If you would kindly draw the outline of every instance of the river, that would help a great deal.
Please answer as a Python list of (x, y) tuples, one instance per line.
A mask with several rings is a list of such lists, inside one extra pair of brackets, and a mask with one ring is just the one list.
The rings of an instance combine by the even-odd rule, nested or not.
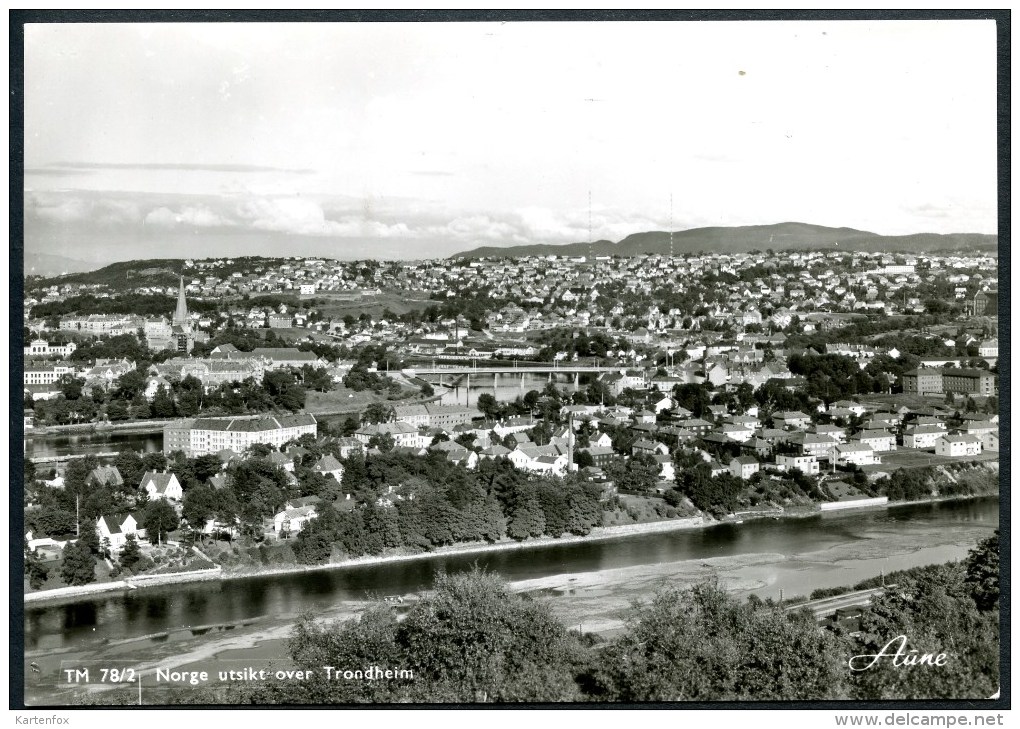
[[(370, 565), (334, 570), (177, 585), (97, 596), (72, 603), (25, 607), (24, 646), (26, 652), (84, 648), (101, 641), (134, 638), (174, 629), (232, 622), (263, 616), (295, 615), (306, 610), (322, 611), (344, 600), (362, 600), (371, 595), (406, 594), (429, 588), (438, 572), (464, 570), (475, 563), (512, 581), (680, 561), (762, 554), (782, 555), (786, 558), (755, 566), (756, 594), (767, 597), (806, 595), (816, 588), (851, 584), (879, 573), (964, 558), (969, 547), (999, 525), (999, 505), (997, 498), (915, 505), (793, 519), (757, 521), (599, 541), (572, 543), (524, 550), (441, 556), (415, 561)], [(825, 557), (826, 549), (859, 555), (834, 561)], [(904, 548), (885, 548), (893, 539)]]
[[(442, 385), (446, 390), (442, 395), (440, 401), (442, 405), (457, 405), (472, 406), (476, 405), (478, 396), (483, 393), (491, 394), (500, 402), (510, 402), (532, 390), (542, 391), (551, 380), (560, 391), (575, 392), (578, 386), (573, 375), (565, 374), (540, 374), (521, 372), (522, 373), (502, 374), (477, 373), (469, 376), (442, 376)], [(579, 382), (580, 388), (586, 386), (592, 376), (589, 374), (580, 376)], [(426, 378), (435, 385), (441, 381), (439, 375), (431, 375)]]
[(25, 438), (25, 458), (50, 458), (66, 456), (83, 456), (91, 454), (118, 452), (125, 450), (140, 451), (146, 453), (161, 451), (163, 444), (163, 435), (161, 431), (157, 433), (93, 432), (77, 434), (40, 434)]

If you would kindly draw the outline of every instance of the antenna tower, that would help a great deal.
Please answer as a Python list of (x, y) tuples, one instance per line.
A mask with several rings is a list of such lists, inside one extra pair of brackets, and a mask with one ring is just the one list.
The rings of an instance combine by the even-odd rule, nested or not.
[(670, 207), (669, 230), (669, 254), (671, 261), (674, 255), (673, 250), (673, 227), (674, 229), (673, 220), (673, 196), (671, 192), (670, 197)]
[(589, 189), (588, 194), (588, 227), (589, 259), (593, 262), (594, 260), (592, 234), (592, 223), (591, 200), (591, 192)]

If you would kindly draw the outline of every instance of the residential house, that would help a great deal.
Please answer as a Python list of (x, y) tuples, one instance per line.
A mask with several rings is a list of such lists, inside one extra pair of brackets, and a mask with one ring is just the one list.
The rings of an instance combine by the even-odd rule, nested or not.
[(725, 423), (720, 427), (720, 433), (731, 440), (743, 443), (751, 438), (754, 433), (754, 428), (748, 426), (743, 424)]
[(928, 424), (924, 425), (916, 425), (908, 428), (904, 431), (903, 440), (903, 446), (907, 448), (924, 449), (934, 448), (938, 439), (942, 436), (946, 434), (946, 430), (935, 425)]
[(866, 445), (876, 452), (883, 452), (896, 450), (896, 438), (892, 433), (882, 430), (863, 430), (854, 437), (855, 441)]
[(773, 421), (776, 428), (795, 429), (806, 429), (811, 423), (811, 419), (809, 415), (799, 411), (783, 411), (773, 414)]
[(819, 424), (806, 431), (816, 435), (829, 437), (835, 441), (841, 443), (846, 441), (847, 432), (845, 428), (832, 424)]
[(274, 516), (273, 528), (277, 537), (283, 539), (291, 537), (297, 534), (306, 526), (308, 522), (317, 517), (316, 505), (312, 504), (298, 507), (285, 509)]
[(587, 452), (592, 457), (595, 466), (601, 469), (607, 468), (613, 461), (616, 457), (615, 451), (611, 447), (605, 446), (600, 446), (592, 445), (591, 447), (583, 449), (579, 449)]
[(338, 484), (342, 482), (344, 467), (332, 454), (325, 454), (312, 466), (312, 471), (333, 478)]
[(119, 552), (125, 546), (128, 535), (134, 535), (140, 539), (145, 537), (145, 529), (138, 529), (138, 520), (133, 514), (117, 515), (119, 516), (102, 515), (97, 519), (96, 530), (101, 542), (107, 539), (112, 551)]
[(110, 465), (108, 466), (98, 466), (90, 472), (86, 480), (86, 484), (101, 487), (117, 488), (123, 486), (124, 482), (119, 470), (116, 466)]
[(837, 444), (835, 447), (836, 464), (842, 466), (853, 465), (860, 466), (877, 464), (881, 464), (881, 457), (867, 445), (858, 442), (843, 444)]
[(345, 459), (355, 453), (361, 453), (364, 449), (364, 443), (356, 438), (347, 436), (340, 438), (338, 444), (340, 457)]
[(748, 479), (760, 470), (760, 464), (756, 458), (749, 456), (739, 456), (730, 460), (729, 469), (730, 473), (735, 477), (744, 480)]
[(802, 454), (814, 456), (819, 459), (826, 458), (831, 458), (835, 447), (839, 445), (836, 440), (829, 436), (810, 433), (806, 433), (800, 442)]
[(675, 481), (675, 466), (671, 457), (666, 454), (656, 454), (653, 457), (659, 467), (659, 478), (664, 481)]
[(941, 456), (956, 457), (975, 456), (980, 455), (982, 447), (982, 440), (975, 436), (961, 433), (953, 434), (946, 433), (938, 438), (935, 445), (937, 455)]
[(807, 455), (785, 455), (781, 454), (776, 456), (777, 469), (784, 472), (788, 472), (794, 470), (799, 470), (805, 474), (810, 475), (817, 475), (820, 471), (820, 464), (815, 456)]
[(149, 471), (144, 474), (138, 489), (146, 491), (150, 499), (161, 499), (179, 502), (183, 496), (182, 487), (175, 474), (169, 471), (159, 472)]
[(632, 455), (645, 455), (668, 454), (669, 450), (667, 446), (661, 442), (642, 439), (635, 442), (632, 447)]

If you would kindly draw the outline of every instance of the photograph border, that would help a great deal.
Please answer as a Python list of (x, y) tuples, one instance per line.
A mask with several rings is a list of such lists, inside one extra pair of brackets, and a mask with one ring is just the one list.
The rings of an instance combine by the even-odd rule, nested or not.
[[(25, 436), (20, 414), (23, 377), (24, 193), (24, 25), (30, 23), (190, 23), (229, 22), (262, 23), (446, 22), (685, 21), (952, 20), (982, 19), (996, 22), (998, 95), (997, 104), (999, 277), (1006, 283), (999, 301), (999, 341), (1005, 352), (1000, 358), (1000, 411), (1006, 414), (999, 427), (1009, 444), (1012, 429), (1008, 416), (1011, 390), (1010, 263), (1010, 59), (1010, 10), (840, 11), (669, 11), (665, 10), (633, 11), (613, 10), (541, 11), (471, 10), (461, 11), (367, 10), (345, 11), (309, 10), (279, 11), (231, 10), (166, 10), (131, 11), (95, 10), (11, 10), (9, 19), (10, 51), (10, 277), (9, 350), (11, 459), (10, 464), (10, 614), (11, 626), (9, 678), (10, 709), (37, 709), (24, 705), (24, 642), (23, 563), (14, 557), (22, 550), (24, 529), (22, 487), (23, 455), (15, 448)], [(1002, 686), (999, 697), (978, 703), (964, 700), (912, 701), (695, 702), (635, 704), (426, 704), (404, 705), (379, 704), (324, 706), (258, 705), (258, 709), (310, 709), (337, 708), (378, 709), (426, 708), (511, 709), (538, 708), (575, 709), (667, 709), (692, 710), (719, 709), (821, 709), (841, 712), (865, 710), (994, 710), (1011, 708), (1010, 631), (1011, 597), (1010, 464), (1008, 456), (1000, 461), (1000, 580), (1004, 583), (1000, 614), (1000, 674)], [(152, 707), (46, 707), (60, 710), (207, 709), (236, 709), (232, 705), (174, 706)]]

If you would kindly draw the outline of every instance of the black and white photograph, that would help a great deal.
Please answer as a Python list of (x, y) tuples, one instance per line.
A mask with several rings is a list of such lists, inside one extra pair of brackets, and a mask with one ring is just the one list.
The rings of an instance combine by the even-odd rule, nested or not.
[[(21, 717), (101, 715), (128, 722), (124, 708), (477, 707), (525, 708), (824, 709), (841, 725), (937, 725), (936, 707), (978, 726), (1001, 726), (1008, 703), (1008, 459), (1000, 473), (1000, 431), (1009, 439), (1008, 116), (1009, 11), (882, 15), (509, 13), (208, 13), (11, 11), (11, 707)], [(1007, 579), (1000, 603), (1000, 519)]]

